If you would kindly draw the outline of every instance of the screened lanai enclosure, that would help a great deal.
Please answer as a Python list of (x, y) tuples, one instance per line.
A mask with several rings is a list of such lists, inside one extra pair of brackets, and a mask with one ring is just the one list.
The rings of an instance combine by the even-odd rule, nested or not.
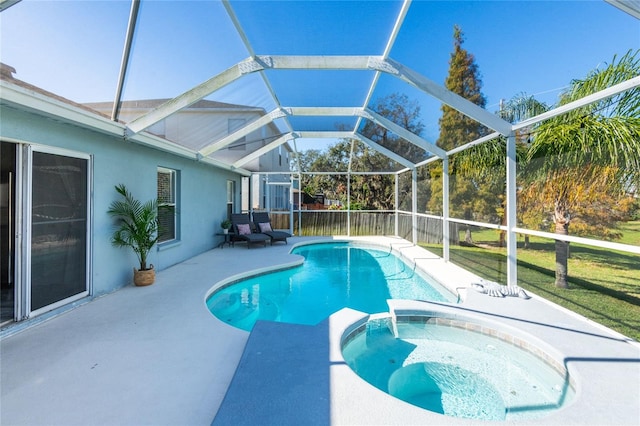
[[(135, 150), (145, 146), (242, 179), (228, 179), (226, 212), (268, 210), (277, 226), (302, 235), (395, 235), (431, 247), (449, 261), (451, 246), (463, 243), (504, 246), (508, 260), (500, 266), (506, 283), (516, 285), (517, 250), (531, 238), (563, 244), (573, 243), (639, 255), (640, 246), (619, 240), (618, 224), (638, 216), (640, 85), (640, 7), (638, 1), (518, 2), (350, 1), (91, 1), (49, 2), (1, 0), (2, 27), (2, 105), (117, 138)], [(453, 78), (454, 54), (461, 49), (468, 55), (467, 73)], [(593, 72), (613, 69), (621, 71), (587, 84)], [(474, 100), (466, 95), (469, 77), (479, 80)], [(121, 157), (94, 155), (94, 162), (119, 162)], [(173, 180), (172, 169), (158, 162), (158, 172)], [(604, 124), (609, 118), (623, 123), (617, 128)], [(208, 182), (190, 182), (191, 187), (205, 187)], [(3, 189), (12, 187), (3, 173)], [(21, 143), (3, 135), (5, 143)]]

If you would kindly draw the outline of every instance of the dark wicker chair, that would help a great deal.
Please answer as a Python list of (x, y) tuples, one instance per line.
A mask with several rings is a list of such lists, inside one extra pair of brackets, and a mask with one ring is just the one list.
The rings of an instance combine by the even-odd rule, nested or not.
[(249, 218), (248, 214), (232, 214), (231, 216), (232, 228), (235, 234), (231, 237), (233, 241), (246, 241), (248, 249), (254, 243), (261, 243), (266, 247), (266, 242), (271, 240), (271, 237), (263, 233), (259, 233), (255, 232), (254, 227)]
[[(284, 231), (274, 230), (272, 229), (269, 214), (266, 212), (253, 212), (253, 222), (256, 224), (257, 230), (267, 235), (271, 238), (271, 245), (274, 242), (281, 241), (287, 243), (287, 238), (293, 236), (289, 233)], [(269, 225), (267, 229), (261, 229), (265, 226), (260, 224), (267, 224)]]

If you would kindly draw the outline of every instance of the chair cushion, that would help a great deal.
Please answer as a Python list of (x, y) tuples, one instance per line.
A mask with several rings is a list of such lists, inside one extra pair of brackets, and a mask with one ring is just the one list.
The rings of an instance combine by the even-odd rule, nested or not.
[(251, 234), (250, 224), (237, 224), (237, 227), (239, 235), (247, 235)]
[(264, 233), (267, 232), (271, 232), (272, 230), (270, 223), (260, 223), (258, 224), (260, 231), (260, 232)]

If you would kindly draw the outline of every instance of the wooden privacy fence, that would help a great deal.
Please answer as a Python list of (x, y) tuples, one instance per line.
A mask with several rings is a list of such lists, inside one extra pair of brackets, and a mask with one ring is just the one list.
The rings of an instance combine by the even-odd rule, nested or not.
[[(302, 210), (301, 215), (301, 236), (321, 236), (348, 235), (347, 220), (347, 211), (336, 210), (308, 211)], [(395, 212), (370, 212), (351, 211), (351, 236), (376, 235), (395, 235)], [(418, 215), (417, 220), (417, 239), (419, 243), (442, 244), (442, 219)], [(411, 215), (400, 213), (398, 219), (398, 236), (412, 241), (412, 222)], [(271, 213), (271, 220), (273, 227), (277, 229), (289, 229), (289, 214), (275, 214)], [(450, 244), (459, 244), (458, 224), (450, 223)], [(298, 228), (298, 212), (294, 212), (293, 217), (294, 221), (293, 228), (297, 234)]]
[[(417, 240), (419, 243), (434, 244), (442, 244), (443, 233), (442, 224), (442, 220), (437, 218), (417, 215)], [(412, 239), (412, 220), (411, 215), (405, 214), (400, 214), (398, 224), (398, 236), (411, 241)], [(450, 244), (455, 245), (459, 244), (458, 223), (449, 223), (449, 232)]]

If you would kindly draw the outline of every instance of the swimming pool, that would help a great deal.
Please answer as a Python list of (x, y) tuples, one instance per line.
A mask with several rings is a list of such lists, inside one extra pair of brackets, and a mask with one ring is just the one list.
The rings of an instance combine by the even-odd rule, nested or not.
[(571, 402), (575, 396), (569, 375), (563, 365), (526, 340), (518, 338), (498, 329), (465, 320), (459, 317), (454, 320), (447, 318), (411, 316), (398, 318), (394, 327), (390, 317), (371, 320), (346, 335), (343, 340), (342, 351), (346, 363), (362, 378), (379, 389), (397, 398), (422, 408), (448, 416), (493, 421), (514, 421), (536, 419), (547, 415)]
[(291, 252), (306, 258), (302, 265), (293, 268), (252, 276), (225, 286), (211, 294), (207, 300), (207, 308), (219, 319), (241, 329), (250, 331), (257, 320), (267, 320), (297, 324), (314, 325), (343, 308), (347, 307), (367, 313), (388, 312), (386, 299), (405, 299), (453, 302), (457, 299), (445, 288), (393, 254), (390, 249), (384, 250), (352, 242), (331, 242), (310, 244), (297, 247)]

